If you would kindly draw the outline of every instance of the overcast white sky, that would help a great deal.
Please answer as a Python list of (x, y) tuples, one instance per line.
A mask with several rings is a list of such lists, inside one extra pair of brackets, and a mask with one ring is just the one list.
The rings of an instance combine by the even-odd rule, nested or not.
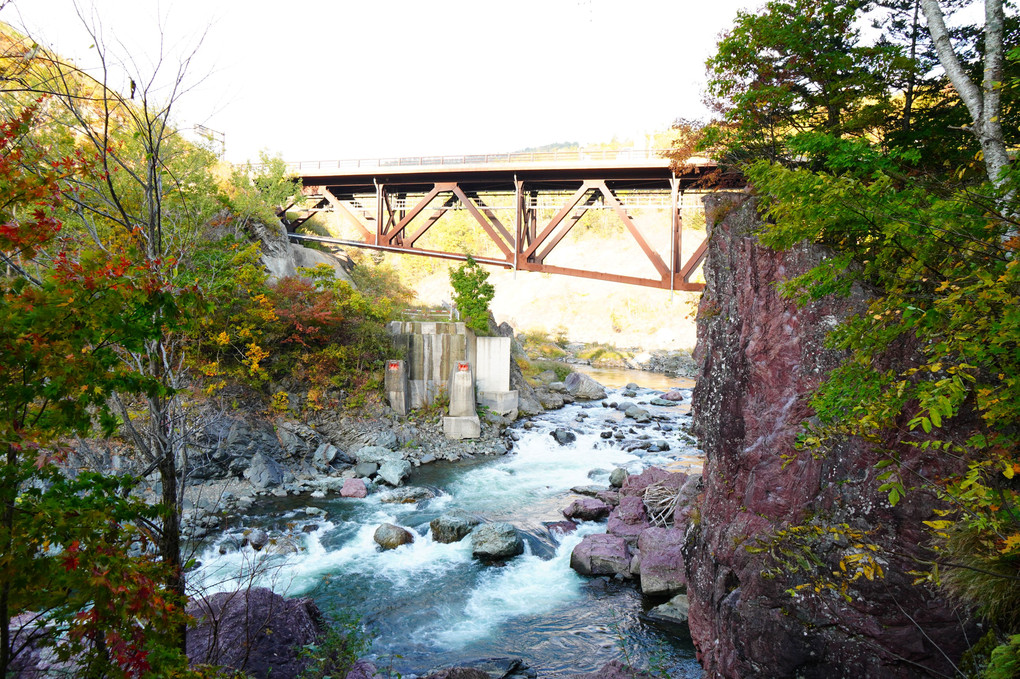
[[(79, 0), (86, 16), (97, 15), (112, 52), (130, 52), (146, 73), (144, 57), (158, 54), (158, 26), (162, 24), (171, 66), (192, 51), (205, 33), (189, 71), (193, 87), (179, 103), (177, 121), (187, 125), (198, 123), (225, 133), (228, 160), (255, 158), (262, 147), (291, 160), (501, 152), (561, 141), (598, 142), (616, 137), (636, 139), (668, 127), (676, 117), (703, 117), (704, 64), (720, 31), (729, 26), (739, 8), (759, 6), (760, 0), (514, 0), (498, 3), (482, 0), (160, 0)], [(28, 29), (36, 39), (87, 66), (95, 53), (71, 0), (13, 0), (0, 15), (0, 20)]]

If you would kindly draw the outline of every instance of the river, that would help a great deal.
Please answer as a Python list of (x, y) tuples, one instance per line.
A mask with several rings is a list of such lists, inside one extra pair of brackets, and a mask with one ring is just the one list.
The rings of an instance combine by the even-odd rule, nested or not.
[[(519, 439), (507, 456), (448, 463), (436, 463), (418, 468), (408, 484), (430, 488), (437, 497), (414, 505), (383, 504), (375, 494), (365, 499), (327, 498), (284, 498), (246, 518), (249, 525), (287, 531), (299, 545), (299, 553), (281, 556), (219, 547), (237, 538), (221, 534), (200, 556), (201, 567), (190, 576), (213, 590), (237, 587), (229, 578), (236, 573), (291, 596), (312, 596), (325, 612), (348, 608), (358, 613), (375, 639), (372, 650), (377, 664), (407, 675), (487, 657), (521, 657), (543, 677), (561, 677), (593, 670), (618, 657), (642, 665), (654, 664), (672, 677), (703, 677), (688, 637), (673, 635), (642, 619), (642, 612), (663, 601), (644, 598), (632, 583), (580, 576), (569, 568), (570, 552), (585, 534), (605, 531), (605, 523), (583, 522), (576, 531), (565, 535), (548, 529), (574, 497), (572, 486), (607, 483), (610, 470), (620, 465), (634, 472), (653, 465), (700, 469), (700, 455), (683, 432), (690, 390), (679, 408), (642, 406), (670, 418), (640, 429), (600, 402), (570, 405), (513, 426)], [(510, 521), (525, 535), (526, 552), (500, 566), (484, 565), (472, 559), (469, 540), (446, 545), (432, 541), (428, 521), (451, 509), (461, 509), (493, 521)], [(389, 551), (379, 551), (372, 537), (377, 526), (386, 522), (402, 525), (417, 535), (414, 543)], [(669, 452), (623, 451), (642, 436), (668, 442)], [(608, 401), (647, 401), (659, 392), (642, 388), (634, 398), (624, 398), (619, 390), (611, 390)], [(557, 427), (571, 428), (578, 440), (560, 447), (550, 434)], [(629, 433), (623, 443), (602, 439), (599, 433), (613, 428)], [(311, 516), (304, 510), (310, 506), (325, 510), (325, 517)], [(628, 381), (640, 382), (648, 373), (636, 373)], [(671, 384), (688, 388), (690, 381), (672, 380)]]

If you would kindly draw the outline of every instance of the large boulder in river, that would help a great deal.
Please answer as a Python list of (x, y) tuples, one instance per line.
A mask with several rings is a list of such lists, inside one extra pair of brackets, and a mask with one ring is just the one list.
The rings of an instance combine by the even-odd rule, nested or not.
[(220, 665), (260, 679), (298, 676), (307, 663), (299, 654), (305, 646), (316, 641), (325, 629), (323, 617), (311, 599), (288, 599), (264, 588), (251, 588), (230, 592), (222, 592), (190, 602), (186, 612), (195, 619), (187, 632), (187, 645), (189, 660), (192, 665), (205, 664)]
[(475, 557), (485, 560), (506, 559), (523, 553), (523, 542), (516, 529), (513, 525), (503, 522), (478, 525), (470, 533), (472, 544), (472, 552)]
[(590, 673), (573, 675), (568, 679), (654, 679), (654, 675), (639, 670), (629, 666), (617, 660), (613, 660), (599, 669)]
[(582, 575), (611, 575), (620, 574), (629, 577), (632, 556), (625, 540), (618, 536), (607, 534), (586, 535), (579, 544), (575, 546), (571, 554), (570, 567)]
[(405, 544), (409, 544), (413, 542), (414, 538), (413, 534), (401, 527), (393, 524), (386, 523), (379, 526), (376, 530), (373, 537), (376, 543), (380, 545), (384, 550), (394, 549)]
[(607, 518), (611, 510), (610, 505), (598, 499), (590, 497), (586, 497), (575, 500), (566, 508), (562, 512), (565, 517), (572, 520), (596, 521)]
[(628, 418), (634, 419), (636, 423), (647, 423), (651, 421), (651, 417), (648, 411), (636, 405), (635, 405), (628, 408), (625, 412), (625, 417)]
[(683, 393), (678, 389), (672, 389), (660, 395), (660, 399), (675, 402), (679, 402), (683, 400)]
[(434, 541), (441, 543), (451, 543), (460, 541), (469, 534), (481, 522), (476, 518), (463, 512), (455, 511), (437, 517), (430, 522), (430, 529)]
[(575, 433), (567, 429), (560, 427), (549, 433), (556, 441), (559, 445), (563, 446), (575, 441), (577, 437)]
[(262, 549), (269, 543), (270, 539), (268, 533), (264, 530), (260, 528), (256, 528), (249, 532), (246, 536), (248, 544), (256, 551), (260, 551)]
[(641, 556), (640, 563), (640, 583), (643, 594), (656, 595), (675, 594), (684, 590), (686, 584), (685, 565), (682, 549), (685, 538), (685, 532), (677, 529), (652, 527), (645, 530), (639, 536), (638, 545)]
[(426, 675), (425, 679), (534, 679), (537, 675), (536, 671), (528, 666), (521, 658), (499, 657), (494, 657), (469, 661), (458, 667), (433, 670)]
[(380, 446), (365, 446), (353, 452), (353, 456), (358, 463), (371, 463), (382, 464), (388, 461), (402, 459), (400, 454), (386, 447)]
[(610, 513), (608, 521), (608, 532), (621, 537), (625, 538), (633, 544), (641, 532), (650, 526), (644, 504), (640, 497), (628, 496), (622, 496), (618, 506)]
[(379, 501), (383, 503), (396, 504), (411, 504), (416, 503), (436, 497), (435, 492), (427, 488), (412, 486), (397, 488), (381, 493), (378, 497)]
[(607, 398), (607, 394), (603, 386), (589, 376), (585, 374), (577, 372), (572, 372), (565, 378), (564, 383), (567, 392), (577, 399), (586, 400), (599, 400)]
[(678, 594), (667, 602), (653, 608), (646, 613), (645, 617), (652, 620), (660, 622), (664, 622), (675, 625), (683, 625), (688, 623), (688, 617), (690, 604), (686, 594)]
[(355, 473), (358, 477), (367, 478), (374, 476), (378, 473), (379, 464), (375, 462), (359, 462), (355, 467)]
[[(627, 496), (642, 496), (649, 485), (665, 481), (676, 474), (658, 467), (650, 467), (639, 474), (626, 477), (621, 488), (621, 494)], [(686, 476), (676, 478), (678, 478), (681, 485)]]
[(359, 478), (349, 478), (344, 480), (340, 493), (341, 497), (354, 498), (365, 498), (367, 495), (367, 487), (364, 481)]
[(398, 486), (409, 476), (413, 466), (406, 460), (399, 459), (384, 462), (380, 467), (378, 473), (378, 478), (391, 485)]
[(617, 466), (611, 473), (609, 479), (610, 485), (615, 488), (621, 488), (629, 476), (629, 472), (625, 469)]

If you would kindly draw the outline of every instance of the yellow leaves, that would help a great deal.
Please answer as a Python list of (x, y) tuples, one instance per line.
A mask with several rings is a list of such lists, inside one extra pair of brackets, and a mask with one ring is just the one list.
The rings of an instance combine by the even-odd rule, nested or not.
[(250, 376), (255, 376), (260, 374), (261, 370), (260, 362), (269, 356), (269, 352), (253, 342), (247, 345), (244, 358), (241, 362), (248, 367)]
[[(848, 553), (838, 562), (843, 577), (848, 577), (850, 582), (856, 581), (862, 577), (870, 581), (884, 576), (884, 571), (878, 561), (871, 552), (877, 552), (878, 548), (876, 545), (869, 544), (865, 545), (854, 545), (859, 551)], [(861, 547), (867, 547), (869, 551), (864, 551)], [(840, 572), (833, 575), (841, 576)]]
[(218, 362), (214, 362), (210, 363), (206, 363), (200, 366), (200, 369), (203, 374), (208, 377), (214, 377), (222, 374), (220, 367)]
[(939, 530), (943, 530), (953, 525), (953, 521), (949, 520), (932, 520), (930, 521), (923, 521), (924, 524), (934, 529)]
[(276, 413), (283, 413), (287, 411), (289, 407), (289, 398), (286, 392), (282, 391), (278, 391), (271, 397), (270, 410)]
[(226, 384), (226, 380), (221, 380), (219, 381), (210, 383), (202, 390), (206, 395), (211, 396), (217, 392), (225, 388)]
[(215, 337), (214, 341), (218, 346), (223, 347), (227, 346), (230, 341), (230, 337), (228, 333), (224, 331), (222, 331)]
[(922, 523), (932, 529), (935, 535), (942, 538), (947, 538), (950, 536), (945, 531), (954, 524), (954, 521), (948, 520), (933, 520), (929, 521), (923, 521)]
[(1020, 549), (1020, 531), (1007, 537), (1004, 541), (1004, 546), (998, 551), (1003, 554), (1006, 554), (1014, 551)]

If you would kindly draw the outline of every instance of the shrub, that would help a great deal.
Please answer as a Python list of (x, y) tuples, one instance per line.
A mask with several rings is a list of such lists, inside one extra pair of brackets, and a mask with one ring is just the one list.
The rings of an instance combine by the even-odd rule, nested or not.
[(495, 295), (494, 286), (486, 281), (490, 274), (483, 269), (468, 255), (466, 262), (458, 268), (450, 270), (450, 281), (454, 291), (454, 301), (461, 313), (468, 328), (480, 335), (487, 335), (489, 331), (488, 323), (489, 317), (488, 305)]

